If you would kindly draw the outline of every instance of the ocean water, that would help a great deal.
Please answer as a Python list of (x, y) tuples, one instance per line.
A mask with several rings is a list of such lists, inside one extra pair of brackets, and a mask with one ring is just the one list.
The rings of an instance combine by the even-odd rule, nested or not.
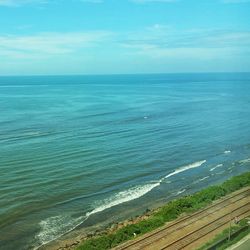
[(0, 77), (0, 249), (35, 249), (74, 230), (117, 219), (162, 202), (193, 192), (209, 185), (219, 183), (232, 176), (248, 171), (250, 167), (250, 74), (159, 74), (155, 75), (77, 76), (23, 77)]

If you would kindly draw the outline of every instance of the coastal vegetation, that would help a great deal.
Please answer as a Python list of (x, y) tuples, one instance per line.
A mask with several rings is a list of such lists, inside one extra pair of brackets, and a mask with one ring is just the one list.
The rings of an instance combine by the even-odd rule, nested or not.
[[(200, 248), (197, 250), (200, 250), (213, 249), (216, 244), (216, 250), (222, 250), (226, 249), (230, 246), (236, 243), (250, 233), (250, 228), (248, 225), (248, 221), (247, 219), (243, 219), (237, 224), (233, 224), (231, 227), (231, 228), (224, 229), (223, 232), (219, 234)], [(230, 234), (232, 239), (228, 240)], [(233, 237), (234, 233), (237, 236)], [(221, 242), (223, 243), (221, 244), (217, 244)]]
[(81, 244), (76, 250), (91, 250), (110, 249), (128, 240), (132, 239), (136, 236), (140, 236), (157, 228), (164, 225), (165, 223), (175, 219), (179, 216), (184, 213), (189, 213), (194, 212), (212, 203), (213, 201), (242, 188), (250, 185), (250, 171), (241, 175), (236, 176), (225, 182), (219, 185), (209, 187), (192, 195), (188, 195), (184, 197), (171, 201), (162, 207), (151, 214), (148, 218), (137, 223), (128, 225), (123, 227), (112, 233), (106, 232), (99, 236), (88, 239)]

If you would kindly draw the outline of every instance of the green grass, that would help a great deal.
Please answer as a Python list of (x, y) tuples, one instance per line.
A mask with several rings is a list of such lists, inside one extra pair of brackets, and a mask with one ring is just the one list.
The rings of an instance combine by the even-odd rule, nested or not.
[[(247, 228), (247, 229), (239, 234), (235, 237), (231, 238), (230, 242), (229, 240), (224, 243), (220, 246), (215, 249), (219, 250), (223, 250), (236, 243), (250, 233), (250, 227)], [(208, 242), (200, 248), (197, 250), (205, 250), (211, 246), (212, 246), (217, 242), (218, 242), (223, 239), (228, 238), (229, 234), (229, 228), (228, 228), (223, 231), (223, 232), (219, 234), (214, 238), (210, 241)], [(231, 235), (233, 235), (233, 233), (239, 230), (247, 225), (247, 219), (243, 220), (237, 225), (233, 225), (231, 228)]]
[(230, 246), (235, 244), (241, 240), (243, 238), (250, 233), (250, 228), (248, 228), (248, 229), (240, 234), (232, 240), (227, 242), (218, 248), (218, 250), (222, 250), (226, 249)]
[(110, 249), (130, 239), (134, 238), (134, 232), (138, 236), (144, 234), (157, 228), (164, 225), (165, 223), (175, 219), (179, 216), (184, 213), (190, 213), (198, 210), (212, 203), (213, 201), (242, 188), (250, 185), (250, 172), (234, 177), (220, 185), (214, 186), (209, 187), (203, 190), (192, 195), (189, 195), (176, 200), (171, 201), (162, 207), (156, 212), (151, 215), (148, 219), (142, 221), (135, 224), (129, 225), (122, 228), (111, 234), (104, 233), (102, 236), (95, 237), (87, 240), (81, 245), (76, 250), (103, 250)]

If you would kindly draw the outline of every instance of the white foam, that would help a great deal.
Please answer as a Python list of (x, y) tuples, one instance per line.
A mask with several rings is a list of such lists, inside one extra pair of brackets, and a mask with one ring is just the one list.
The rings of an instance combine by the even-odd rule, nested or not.
[(105, 199), (100, 202), (100, 205), (97, 205), (95, 209), (85, 215), (88, 217), (93, 214), (104, 211), (105, 210), (123, 203), (137, 199), (141, 197), (149, 192), (159, 185), (166, 179), (172, 176), (190, 169), (199, 167), (200, 166), (206, 162), (206, 160), (196, 162), (185, 166), (175, 170), (175, 171), (169, 174), (163, 178), (156, 182), (148, 184), (133, 187), (127, 190), (119, 192), (110, 197)]
[(169, 184), (173, 182), (170, 180), (168, 180), (163, 183)]
[(37, 234), (35, 238), (38, 244), (34, 249), (37, 249), (42, 246), (56, 239), (73, 230), (78, 226), (84, 222), (87, 218), (86, 216), (82, 216), (77, 218), (73, 218), (70, 216), (65, 215), (61, 215), (59, 216), (53, 216), (41, 221), (39, 224), (40, 228), (40, 232)]
[(209, 178), (211, 176), (207, 176), (205, 177), (204, 177), (200, 179), (199, 180), (200, 183), (202, 181)]
[(216, 174), (216, 175), (220, 175), (224, 173), (226, 171), (224, 170), (222, 171), (221, 171), (217, 173)]
[(200, 161), (199, 161), (185, 166), (178, 169), (174, 170), (175, 171), (167, 175), (159, 181), (161, 182), (166, 179), (177, 174), (185, 171), (190, 169), (199, 167), (207, 161), (206, 160)]
[(74, 219), (70, 216), (56, 216), (48, 218), (40, 222), (39, 225), (41, 229), (39, 233), (36, 235), (36, 239), (40, 246), (35, 248), (36, 249), (52, 241), (75, 229), (78, 226), (88, 219), (89, 216), (103, 211), (107, 209), (126, 202), (134, 200), (144, 195), (149, 192), (156, 187), (160, 185), (160, 182), (150, 184), (142, 185), (133, 187), (127, 190), (119, 192), (110, 197), (103, 200), (100, 203), (96, 208), (89, 212), (84, 216), (79, 217)]
[[(209, 178), (211, 176), (206, 176), (204, 177), (199, 179), (193, 182), (195, 184), (196, 184), (205, 180)], [(213, 174), (212, 173), (212, 175), (213, 175)]]
[(186, 190), (187, 189), (184, 189), (179, 191), (175, 194), (178, 195), (184, 193)]
[(96, 213), (101, 212), (107, 209), (123, 203), (137, 199), (149, 192), (156, 187), (160, 185), (160, 182), (157, 182), (153, 184), (140, 185), (140, 186), (133, 187), (127, 190), (119, 192), (109, 198), (107, 198), (102, 201), (101, 200), (101, 205), (97, 206), (95, 209), (90, 212), (86, 214), (87, 217), (91, 215)]
[(226, 150), (225, 152), (224, 150), (224, 154), (228, 154), (232, 152), (230, 150)]
[[(91, 211), (87, 213), (83, 216), (77, 218), (73, 218), (70, 216), (56, 216), (48, 218), (40, 222), (39, 225), (41, 229), (39, 233), (36, 235), (36, 239), (39, 244), (40, 245), (34, 249), (37, 249), (41, 246), (46, 244), (56, 239), (73, 230), (81, 224), (86, 220), (92, 215), (121, 204), (127, 202), (137, 199), (143, 196), (157, 187), (166, 179), (177, 174), (190, 169), (199, 167), (207, 161), (204, 160), (187, 165), (176, 170), (158, 181), (155, 181), (144, 185), (140, 185), (132, 187), (127, 190), (121, 191), (101, 201), (97, 204), (95, 204), (95, 208)], [(177, 194), (181, 194), (187, 190), (184, 189), (177, 192)]]
[(241, 163), (243, 164), (246, 163), (250, 163), (250, 158), (247, 158), (249, 159), (245, 159), (238, 162)]
[(214, 171), (215, 169), (223, 166), (223, 164), (219, 164), (214, 167), (210, 169), (210, 171)]

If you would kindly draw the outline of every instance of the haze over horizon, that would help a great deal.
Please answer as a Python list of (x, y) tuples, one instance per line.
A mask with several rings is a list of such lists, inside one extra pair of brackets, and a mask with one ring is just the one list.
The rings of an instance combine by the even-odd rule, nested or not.
[(205, 0), (201, 1), (189, 0), (75, 0), (67, 1), (63, 0), (55, 1), (33, 0), (0, 0), (0, 75), (41, 75), (82, 74), (120, 74), (153, 73), (204, 72), (246, 72), (250, 70), (250, 23), (249, 19), (250, 7), (250, 0)]

